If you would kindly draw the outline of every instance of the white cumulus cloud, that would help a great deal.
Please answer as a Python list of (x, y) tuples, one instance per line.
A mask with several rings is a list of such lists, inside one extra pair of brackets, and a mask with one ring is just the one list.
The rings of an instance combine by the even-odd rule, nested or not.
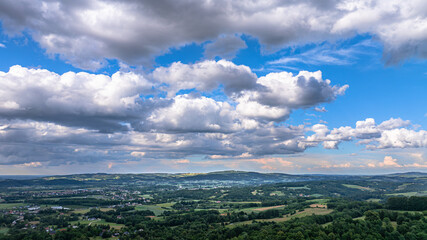
[(374, 119), (368, 117), (365, 121), (356, 121), (356, 127), (354, 128), (347, 126), (336, 128), (329, 130), (327, 126), (323, 124), (316, 124), (309, 129), (315, 133), (306, 138), (307, 144), (312, 144), (323, 143), (325, 148), (338, 148), (339, 143), (344, 141), (359, 140), (359, 144), (366, 145), (366, 148), (371, 149), (402, 148), (418, 148), (427, 147), (427, 132), (423, 130), (416, 131), (408, 128), (411, 124), (409, 120), (396, 119), (392, 118), (383, 122), (380, 124), (376, 124)]
[[(258, 38), (266, 50), (276, 50), (284, 47), (352, 37), (357, 34), (371, 34), (384, 45), (384, 59), (389, 63), (396, 63), (408, 57), (427, 58), (427, 16), (426, 12), (427, 4), (421, 0), (392, 0), (388, 1), (374, 0), (360, 0), (320, 1), (307, 0), (295, 1), (230, 1), (226, 0), (144, 1), (125, 0), (121, 1), (97, 0), (56, 1), (38, 0), (5, 0), (0, 2), (0, 20), (5, 31), (11, 36), (27, 31), (49, 54), (57, 54), (74, 65), (86, 69), (97, 69), (106, 65), (106, 59), (116, 59), (131, 64), (145, 64), (157, 56), (165, 53), (171, 48), (177, 48), (192, 43), (216, 42), (206, 45), (206, 55), (213, 56), (232, 57), (237, 48), (244, 47), (244, 43), (223, 36), (231, 36), (244, 34)], [(223, 42), (232, 42), (231, 49), (225, 48)], [(322, 61), (336, 61), (333, 59), (318, 59)]]
[(245, 91), (237, 100), (238, 104), (237, 109), (243, 115), (251, 117), (257, 117), (265, 119), (280, 121), (286, 119), (290, 114), (292, 109), (305, 108), (311, 107), (321, 103), (333, 101), (338, 95), (342, 95), (349, 86), (345, 85), (341, 87), (337, 86), (332, 86), (330, 80), (323, 80), (321, 71), (313, 72), (302, 71), (297, 75), (287, 72), (271, 73), (258, 79), (256, 83), (260, 86), (258, 89)]
[(67, 125), (84, 125), (88, 127), (106, 130), (124, 128), (119, 122), (139, 118), (145, 107), (141, 104), (140, 95), (151, 91), (152, 84), (142, 76), (132, 73), (117, 72), (110, 77), (102, 74), (95, 75), (82, 72), (78, 73), (68, 72), (61, 75), (42, 69), (30, 69), (16, 65), (11, 67), (8, 72), (0, 72), (0, 117), (40, 120), (57, 122)]
[(230, 95), (230, 94), (241, 91), (245, 89), (251, 89), (256, 86), (257, 76), (253, 73), (249, 67), (242, 65), (237, 65), (229, 61), (224, 60), (216, 61), (208, 60), (193, 64), (184, 64), (180, 62), (176, 62), (168, 67), (160, 67), (155, 69), (151, 75), (154, 80), (168, 84), (167, 90), (170, 97), (180, 90), (191, 89), (195, 88), (200, 91), (211, 91), (217, 88), (220, 84), (223, 85), (225, 93)]

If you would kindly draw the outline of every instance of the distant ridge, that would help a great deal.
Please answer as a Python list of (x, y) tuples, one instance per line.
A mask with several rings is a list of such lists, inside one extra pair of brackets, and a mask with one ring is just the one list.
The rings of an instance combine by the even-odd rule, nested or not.
[(11, 180), (20, 180), (29, 179), (33, 179), (45, 177), (48, 175), (0, 175), (0, 180), (10, 179)]
[(318, 177), (325, 176), (400, 176), (404, 175), (409, 176), (427, 176), (427, 172), (408, 172), (396, 173), (360, 175), (361, 174), (350, 175), (352, 174), (309, 174), (311, 173), (301, 174), (279, 173), (277, 172), (267, 173), (252, 171), (228, 170), (224, 170), (222, 171), (216, 171), (204, 173), (201, 172), (197, 173), (188, 173), (184, 172), (178, 173), (160, 173), (162, 172), (154, 173), (106, 173), (102, 172), (98, 173), (85, 173), (77, 174), (55, 175), (0, 175), (0, 180), (10, 179), (13, 180), (21, 180), (41, 178), (62, 178), (73, 177), (106, 176), (153, 176), (172, 177), (176, 176), (183, 177), (193, 177), (202, 175), (206, 176), (213, 175), (242, 175), (254, 175), (261, 176), (261, 175), (270, 176), (320, 176)]
[(397, 173), (387, 174), (385, 175), (392, 176), (427, 176), (427, 173), (421, 172), (406, 172), (402, 173)]

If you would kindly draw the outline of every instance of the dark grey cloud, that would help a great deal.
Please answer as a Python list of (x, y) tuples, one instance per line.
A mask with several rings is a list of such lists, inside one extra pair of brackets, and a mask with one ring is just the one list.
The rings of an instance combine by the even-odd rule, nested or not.
[(250, 156), (278, 153), (285, 153), (289, 154), (302, 151), (305, 149), (301, 149), (288, 141), (295, 141), (303, 135), (303, 127), (284, 127), (262, 126), (256, 129), (235, 129), (235, 132), (225, 133), (213, 133), (190, 131), (184, 132), (164, 131), (153, 129), (149, 132), (119, 132), (107, 134), (81, 128), (67, 127), (51, 123), (30, 121), (13, 120), (7, 121), (3, 120), (0, 124), (0, 165), (33, 164), (45, 166), (51, 166), (67, 164), (92, 163), (103, 161), (121, 162), (142, 159), (178, 159), (194, 155), (220, 155), (237, 156), (245, 153)]
[(233, 35), (227, 35), (223, 36), (220, 36), (219, 38), (212, 42), (205, 45), (205, 50), (204, 54), (206, 58), (210, 59), (214, 59), (216, 57), (222, 57), (220, 58), (229, 60), (234, 58), (239, 50), (247, 47), (246, 43), (239, 37), (241, 36)]
[[(277, 126), (273, 124), (261, 124), (257, 127), (236, 129), (232, 132), (225, 133), (215, 132), (179, 132), (171, 131), (167, 132), (154, 129), (148, 132), (140, 132), (134, 131), (106, 134), (82, 128), (66, 127), (52, 123), (29, 121), (13, 120), (0, 122), (0, 165), (20, 165), (29, 167), (50, 166), (104, 162), (124, 163), (130, 161), (165, 159), (181, 159), (196, 155), (207, 156), (213, 159), (226, 158), (254, 158), (278, 154), (292, 154), (304, 152), (308, 148), (323, 144), (325, 148), (337, 148), (338, 144), (344, 141), (357, 140), (369, 149), (396, 148), (418, 148), (427, 146), (427, 132), (423, 130), (418, 131), (407, 129), (409, 123), (400, 119), (391, 119), (377, 125), (372, 118), (357, 122), (356, 128), (344, 127), (329, 130), (326, 125), (318, 124), (309, 129), (304, 126)], [(309, 130), (314, 131), (312, 135), (306, 136)]]

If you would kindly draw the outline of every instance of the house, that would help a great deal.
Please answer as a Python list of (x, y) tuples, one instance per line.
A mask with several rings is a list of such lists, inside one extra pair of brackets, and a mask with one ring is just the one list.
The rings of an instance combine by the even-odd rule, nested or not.
[(40, 207), (36, 206), (32, 207), (29, 207), (28, 210), (31, 211), (36, 211), (40, 209)]

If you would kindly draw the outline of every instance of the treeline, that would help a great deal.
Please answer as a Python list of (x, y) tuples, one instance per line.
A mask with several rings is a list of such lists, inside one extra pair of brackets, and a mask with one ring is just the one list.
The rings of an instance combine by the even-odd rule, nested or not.
[(122, 207), (124, 208), (119, 208), (115, 210), (111, 210), (104, 212), (93, 208), (85, 215), (90, 218), (98, 218), (106, 220), (108, 222), (128, 225), (133, 226), (140, 222), (147, 221), (150, 219), (146, 216), (154, 216), (153, 212), (149, 210), (134, 210), (134, 207)]
[(95, 225), (87, 226), (80, 225), (79, 228), (67, 228), (62, 231), (57, 231), (53, 236), (44, 230), (37, 229), (33, 229), (25, 231), (18, 229), (11, 229), (8, 236), (0, 235), (0, 240), (62, 240), (71, 240), (76, 239), (87, 240), (98, 237), (107, 238), (111, 237), (117, 230), (111, 229), (109, 225), (93, 224)]
[(206, 209), (239, 209), (259, 207), (265, 207), (281, 205), (289, 204), (289, 203), (301, 201), (302, 202), (306, 200), (302, 198), (301, 199), (275, 200), (268, 200), (260, 202), (233, 202), (217, 203), (210, 200), (186, 201), (180, 201), (171, 206), (176, 210), (183, 210)]
[(425, 196), (420, 197), (416, 196), (413, 196), (409, 197), (391, 197), (387, 199), (387, 203), (386, 206), (388, 209), (397, 210), (418, 211), (423, 211), (427, 210), (427, 197)]
[[(311, 239), (324, 240), (356, 240), (371, 239), (422, 240), (427, 239), (427, 222), (422, 214), (399, 213), (399, 212), (381, 209), (378, 210), (374, 209), (364, 212), (365, 219), (355, 220), (349, 213), (353, 212), (358, 213), (360, 209), (358, 207), (363, 206), (367, 209), (375, 206), (369, 204), (365, 205), (361, 204), (353, 204), (351, 209), (347, 208), (340, 212), (324, 216), (308, 216), (303, 218), (290, 220), (282, 223), (268, 222), (259, 222), (248, 225), (244, 225), (233, 227), (228, 226), (221, 221), (224, 216), (220, 216), (218, 212), (212, 211), (192, 212), (180, 217), (178, 216), (171, 216), (163, 221), (150, 221), (142, 222), (134, 226), (128, 226), (127, 230), (130, 234), (127, 236), (121, 236), (121, 239), (202, 239), (217, 240), (221, 239), (244, 240), (256, 240), (260, 239), (279, 240)], [(243, 215), (243, 213), (235, 213), (238, 215)], [(324, 225), (327, 221), (331, 224)], [(173, 225), (171, 219), (175, 220)], [(137, 231), (142, 228), (144, 231)]]
[(80, 181), (69, 179), (61, 179), (47, 180), (40, 178), (41, 179), (37, 179), (17, 180), (13, 179), (0, 180), (0, 189), (3, 188), (18, 187), (39, 186), (68, 186), (72, 185), (77, 186), (81, 186), (85, 185), (85, 183)]
[(10, 224), (17, 219), (17, 217), (12, 215), (10, 215), (0, 214), (0, 226), (4, 226)]
[(48, 199), (39, 199), (27, 200), (28, 204), (29, 203), (40, 205), (62, 205), (60, 206), (69, 205), (76, 205), (89, 207), (104, 206), (116, 205), (120, 204), (120, 201), (116, 200), (108, 200), (92, 198), (62, 198), (58, 200)]
[[(293, 219), (280, 223), (272, 222), (256, 222), (256, 219), (267, 219), (283, 216), (286, 211), (292, 213), (305, 206), (305, 202), (292, 202), (282, 209), (271, 209), (266, 211), (249, 213), (241, 211), (222, 214), (218, 210), (195, 211), (166, 211), (160, 220), (153, 220), (147, 217), (154, 213), (150, 211), (137, 211), (131, 206), (103, 212), (97, 209), (92, 209), (84, 215), (90, 218), (100, 218), (109, 222), (122, 223), (126, 226), (120, 230), (114, 230), (106, 226), (81, 226), (77, 228), (67, 227), (61, 231), (57, 231), (55, 235), (48, 235), (43, 228), (23, 230), (26, 223), (21, 222), (10, 228), (9, 235), (1, 237), (0, 239), (89, 239), (98, 236), (107, 238), (116, 233), (120, 233), (120, 239), (149, 239), (153, 240), (170, 239), (183, 239), (194, 240), (198, 239), (219, 240), (227, 239), (234, 240), (257, 240), (261, 239), (278, 240), (310, 239), (323, 240), (358, 240), (371, 239), (422, 240), (427, 239), (427, 221), (422, 212), (414, 213), (383, 209), (387, 204), (374, 203), (361, 201), (351, 201), (344, 199), (331, 199), (327, 207), (334, 210), (330, 215), (316, 215)], [(39, 215), (41, 223), (40, 227), (52, 224), (66, 225), (59, 222), (49, 222), (47, 216), (56, 218), (60, 221), (73, 220), (67, 216), (63, 216), (46, 211)], [(234, 223), (253, 220), (246, 225), (239, 225)]]

